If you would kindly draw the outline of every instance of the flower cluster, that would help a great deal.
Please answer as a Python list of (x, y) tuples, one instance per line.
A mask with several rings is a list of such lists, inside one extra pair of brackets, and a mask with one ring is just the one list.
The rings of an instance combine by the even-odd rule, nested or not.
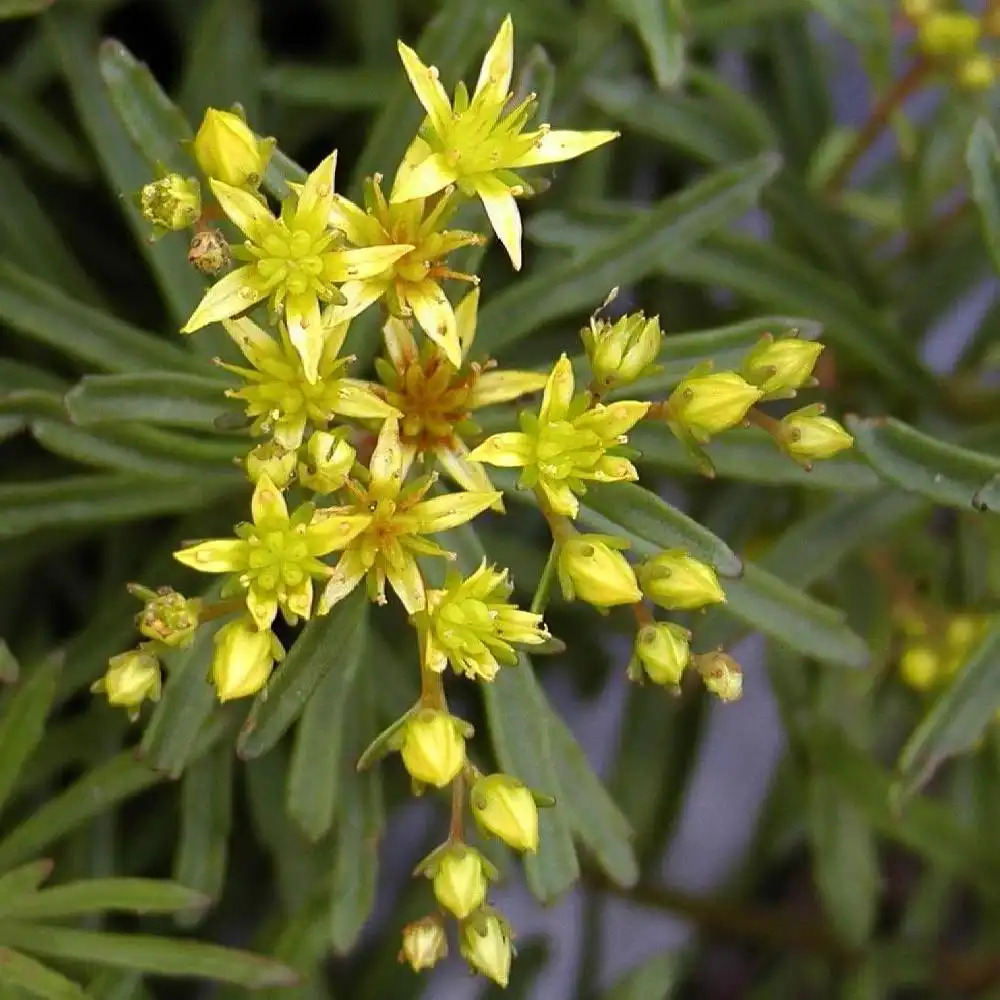
[(896, 608), (894, 621), (898, 642), (898, 668), (904, 683), (918, 691), (934, 691), (949, 681), (963, 664), (994, 622), (994, 618), (986, 614), (971, 612), (955, 612), (933, 607), (919, 610), (909, 602)]
[[(590, 384), (565, 354), (547, 371), (507, 370), (476, 354), (479, 279), (449, 267), (451, 253), (487, 241), (482, 233), (448, 228), (458, 208), (480, 205), (515, 269), (521, 266), (521, 223), (516, 198), (532, 191), (526, 170), (576, 157), (616, 138), (611, 131), (571, 132), (533, 123), (535, 100), (512, 97), (513, 28), (507, 17), (486, 55), (473, 92), (459, 84), (452, 98), (414, 51), (400, 43), (402, 64), (427, 115), (386, 192), (379, 174), (369, 179), (360, 205), (335, 192), (336, 152), (331, 153), (276, 207), (261, 189), (275, 141), (259, 137), (237, 112), (209, 109), (190, 146), (205, 182), (172, 174), (152, 181), (139, 193), (142, 210), (157, 232), (194, 228), (189, 260), (213, 281), (180, 332), (221, 323), (243, 360), (218, 362), (237, 381), (226, 394), (243, 409), (253, 445), (243, 461), (252, 489), (248, 517), (227, 537), (191, 541), (174, 554), (180, 564), (221, 577), (218, 600), (189, 599), (171, 590), (134, 589), (145, 604), (136, 621), (144, 642), (113, 659), (96, 688), (135, 717), (144, 701), (160, 697), (163, 656), (190, 643), (201, 625), (216, 619), (211, 676), (220, 702), (262, 695), (284, 650), (274, 630), (279, 616), (289, 627), (329, 611), (358, 587), (377, 605), (397, 597), (412, 627), (420, 670), (420, 699), (363, 754), (361, 767), (396, 752), (417, 793), (448, 789), (452, 805), (448, 838), (417, 867), (430, 882), (439, 911), (405, 927), (401, 955), (416, 971), (433, 965), (447, 952), (446, 918), (456, 921), (460, 952), (473, 969), (506, 986), (513, 949), (511, 927), (488, 899), (498, 873), (476, 844), (475, 830), (523, 853), (539, 848), (538, 808), (553, 802), (512, 775), (482, 769), (473, 761), (472, 727), (448, 709), (446, 671), (487, 684), (502, 670), (517, 669), (524, 650), (556, 648), (542, 617), (556, 579), (566, 599), (586, 602), (604, 614), (625, 605), (638, 623), (629, 676), (675, 689), (689, 667), (724, 701), (740, 697), (740, 667), (721, 650), (693, 654), (688, 629), (655, 618), (649, 606), (687, 612), (726, 600), (714, 569), (680, 548), (651, 553), (633, 565), (622, 537), (578, 530), (588, 484), (629, 484), (640, 477), (627, 438), (641, 420), (676, 436), (698, 456), (713, 436), (749, 421), (765, 429), (784, 452), (803, 466), (851, 446), (851, 437), (815, 404), (777, 417), (755, 408), (808, 387), (821, 346), (792, 337), (764, 337), (736, 371), (689, 371), (665, 399), (617, 398), (656, 372), (663, 335), (658, 318), (635, 313), (610, 321), (594, 318), (583, 332)], [(505, 507), (495, 467), (514, 468), (552, 531), (551, 558), (528, 611), (515, 605), (509, 571), (484, 561), (465, 577), (453, 567), (454, 553), (435, 536)], [(370, 380), (350, 374), (354, 357), (343, 352), (356, 316), (379, 305), (384, 311), (381, 357)], [(541, 392), (538, 408), (523, 408), (515, 425), (486, 437), (473, 419), (485, 408), (514, 402)], [(236, 242), (206, 220), (224, 218), (243, 236)], [(472, 287), (454, 302), (449, 287), (456, 280)], [(435, 576), (432, 558), (444, 561), (448, 571)]]
[(981, 17), (957, 6), (950, 6), (937, 0), (903, 0), (903, 11), (915, 27), (917, 48), (924, 58), (965, 90), (977, 92), (990, 89), (996, 82), (1000, 65), (996, 53), (990, 43), (1000, 36), (1000, 16), (994, 4), (985, 4), (986, 9)]

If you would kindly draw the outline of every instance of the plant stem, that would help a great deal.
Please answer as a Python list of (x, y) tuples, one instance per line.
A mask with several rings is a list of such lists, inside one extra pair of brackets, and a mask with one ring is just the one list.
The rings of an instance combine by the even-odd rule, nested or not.
[(243, 599), (235, 598), (221, 601), (205, 605), (199, 610), (199, 623), (211, 621), (237, 611), (246, 605)]
[(559, 543), (553, 539), (547, 559), (530, 605), (530, 611), (535, 614), (543, 615), (550, 597), (552, 584), (555, 577), (558, 559)]
[(461, 771), (452, 783), (451, 810), (450, 814), (449, 835), (449, 840), (460, 843), (464, 841), (464, 818), (466, 783), (465, 771)]

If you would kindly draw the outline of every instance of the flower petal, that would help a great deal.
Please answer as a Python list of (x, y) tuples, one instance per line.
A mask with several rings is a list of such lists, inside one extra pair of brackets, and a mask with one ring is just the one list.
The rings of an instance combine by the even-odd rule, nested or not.
[(532, 440), (528, 435), (520, 432), (505, 432), (490, 436), (468, 454), (467, 459), (501, 467), (517, 467), (531, 464), (534, 460), (534, 452)]
[(508, 185), (491, 174), (479, 174), (472, 179), (473, 185), (482, 202), (494, 230), (507, 251), (515, 270), (520, 270), (522, 261), (521, 245), (522, 231), (521, 217), (514, 197)]
[(638, 480), (638, 473), (632, 462), (620, 456), (606, 455), (600, 459), (595, 467), (589, 471), (578, 471), (580, 478), (603, 482), (629, 481), (634, 482)]
[(543, 494), (551, 510), (556, 513), (573, 518), (577, 516), (579, 508), (579, 502), (572, 490), (565, 481), (548, 479), (543, 477), (539, 479), (537, 486)]
[(270, 592), (259, 591), (251, 585), (246, 594), (246, 605), (258, 629), (263, 631), (269, 628), (277, 615), (278, 603), (276, 595)]
[(524, 395), (542, 390), (548, 381), (546, 373), (511, 370), (501, 371), (490, 371), (480, 375), (474, 384), (467, 400), (467, 405), (471, 411), (485, 406), (511, 401)]
[(433, 127), (439, 133), (444, 132), (451, 117), (452, 108), (447, 93), (440, 81), (437, 69), (425, 65), (414, 50), (400, 41), (397, 44), (399, 54), (407, 75), (418, 99), (425, 109)]
[(422, 610), (426, 604), (425, 586), (415, 558), (397, 543), (387, 554), (385, 561), (385, 574), (388, 582), (398, 596), (408, 614), (413, 614)]
[(471, 291), (466, 294), (455, 308), (455, 322), (463, 358), (467, 356), (475, 338), (480, 290), (477, 284)]
[(474, 99), (483, 95), (492, 100), (502, 100), (509, 92), (513, 68), (514, 47), (513, 42), (513, 25), (511, 17), (508, 13), (501, 25), (483, 60), (474, 93)]
[(532, 149), (514, 160), (509, 165), (512, 169), (565, 161), (575, 158), (619, 137), (619, 132), (604, 130), (590, 131), (550, 130), (541, 135)]
[(256, 242), (258, 236), (269, 228), (277, 226), (277, 221), (265, 204), (248, 191), (211, 178), (210, 186), (222, 209), (226, 215), (247, 237)]
[(390, 244), (381, 246), (349, 249), (329, 252), (324, 255), (324, 276), (329, 282), (344, 282), (371, 278), (387, 270), (400, 258), (414, 249), (412, 245), (402, 244)]
[(462, 492), (443, 495), (419, 502), (397, 519), (407, 524), (415, 534), (431, 534), (453, 528), (465, 523), (495, 504), (503, 496), (498, 490), (475, 492)]
[(218, 573), (239, 572), (246, 568), (248, 550), (247, 543), (240, 539), (212, 539), (174, 552), (174, 558), (182, 564), (203, 572)]
[(431, 280), (425, 280), (419, 283), (408, 285), (406, 299), (417, 321), (428, 337), (441, 348), (450, 363), (457, 369), (462, 366), (462, 354), (456, 327), (456, 318), (450, 302), (440, 285)]
[(295, 227), (305, 229), (314, 235), (319, 235), (327, 226), (332, 204), (337, 153), (333, 150), (308, 176), (299, 196), (298, 202), (294, 213)]
[(361, 280), (350, 280), (341, 285), (339, 291), (346, 301), (328, 307), (324, 315), (324, 323), (337, 325), (348, 323), (380, 298), (388, 289), (391, 283), (391, 277), (378, 277)]
[[(494, 487), (483, 465), (468, 458), (468, 451), (464, 444), (457, 440), (451, 447), (437, 447), (434, 453), (442, 468), (455, 483), (466, 490), (477, 492), (493, 490)], [(493, 507), (501, 513), (504, 509), (501, 499)]]
[(559, 360), (554, 366), (545, 384), (543, 397), (539, 412), (539, 420), (543, 423), (564, 420), (575, 390), (575, 382), (571, 363), (566, 355), (562, 354)]
[(281, 602), (283, 609), (298, 617), (308, 620), (311, 614), (313, 598), (313, 583), (311, 578), (306, 576), (297, 586), (288, 590)]
[(252, 519), (255, 525), (288, 522), (289, 517), (286, 503), (280, 490), (274, 484), (266, 473), (260, 476), (253, 493), (251, 504)]
[(439, 153), (431, 153), (426, 158), (410, 167), (398, 170), (393, 187), (390, 200), (395, 203), (428, 197), (458, 180), (457, 171)]
[(223, 319), (222, 324), (227, 333), (253, 367), (259, 370), (266, 364), (282, 360), (284, 356), (279, 343), (248, 317), (240, 317), (233, 319)]
[(357, 379), (343, 378), (337, 380), (336, 387), (337, 402), (333, 411), (339, 415), (359, 420), (381, 420), (391, 417), (400, 417), (400, 412), (372, 391), (371, 384)]
[(305, 538), (310, 556), (317, 557), (345, 548), (370, 525), (372, 518), (367, 514), (345, 514), (330, 508), (324, 508), (316, 511), (305, 531)]
[(329, 314), (325, 310), (322, 317), (323, 337), (323, 349), (320, 367), (323, 368), (324, 364), (331, 364), (337, 359), (345, 341), (349, 328), (349, 321), (331, 321)]
[(573, 423), (577, 428), (591, 430), (600, 436), (605, 443), (610, 445), (633, 428), (648, 413), (651, 403), (625, 400), (605, 405), (599, 405), (577, 418)]
[(289, 338), (302, 361), (303, 372), (310, 383), (316, 383), (318, 379), (318, 369), (323, 350), (323, 321), (318, 299), (314, 292), (306, 292), (300, 295), (290, 295), (286, 297), (284, 304), (285, 319)]
[(328, 613), (332, 607), (351, 593), (369, 569), (357, 549), (351, 549), (342, 556), (335, 567), (320, 598), (317, 613), (321, 615)]
[(390, 316), (383, 327), (383, 337), (387, 353), (394, 367), (400, 371), (416, 358), (418, 351), (416, 343), (410, 330), (406, 323), (398, 317)]
[(235, 316), (266, 297), (267, 292), (254, 281), (256, 270), (253, 265), (247, 265), (231, 272), (214, 284), (206, 293), (190, 317), (181, 329), (180, 333), (191, 333), (212, 323)]
[(372, 225), (375, 221), (360, 207), (342, 195), (334, 193), (327, 222), (330, 228), (342, 232), (344, 236), (350, 243), (360, 246), (369, 245), (372, 241)]
[(376, 445), (369, 462), (369, 469), (373, 485), (386, 485), (395, 480), (397, 487), (402, 478), (404, 457), (399, 434), (398, 420), (395, 416), (386, 418), (381, 427)]

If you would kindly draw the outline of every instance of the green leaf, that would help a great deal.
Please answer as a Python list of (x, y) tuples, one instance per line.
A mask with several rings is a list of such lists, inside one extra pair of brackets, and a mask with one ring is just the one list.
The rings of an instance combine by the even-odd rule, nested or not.
[(0, 922), (0, 941), (40, 956), (65, 961), (97, 964), (167, 976), (198, 977), (234, 983), (252, 989), (270, 986), (295, 985), (298, 980), (296, 973), (276, 961), (241, 951), (190, 941), (135, 934), (116, 934), (45, 925)]
[[(342, 813), (340, 800), (345, 793), (341, 778), (345, 771), (345, 757), (350, 749), (346, 738), (348, 716), (357, 709), (355, 703), (359, 694), (358, 683), (368, 651), (367, 646), (368, 630), (366, 604), (360, 611), (362, 620), (340, 644), (340, 662), (321, 679), (306, 704), (298, 725), (288, 777), (287, 806), (289, 815), (312, 841), (317, 841), (330, 830), (337, 815)], [(352, 773), (354, 761), (350, 759), (346, 773)]]
[(135, 759), (131, 752), (126, 751), (115, 756), (88, 772), (63, 791), (55, 795), (0, 840), (0, 871), (6, 871), (30, 856), (43, 850), (66, 834), (120, 802), (158, 783), (163, 777)]
[(945, 689), (936, 699), (906, 743), (900, 755), (898, 767), (903, 792), (908, 795), (921, 787), (945, 759), (976, 749), (988, 727), (994, 725), (1000, 702), (1000, 621), (989, 631)]
[(985, 242), (996, 267), (1000, 270), (1000, 144), (995, 131), (987, 119), (983, 118), (977, 122), (969, 138), (966, 150), (966, 162), (971, 175), (971, 195), (978, 209)]
[(5, 641), (0, 637), (0, 683), (9, 685), (14, 684), (19, 680), (20, 674), (20, 666), (16, 658)]
[(278, 100), (290, 104), (336, 110), (348, 110), (380, 108), (396, 93), (398, 81), (396, 67), (390, 72), (384, 68), (363, 66), (352, 67), (304, 65), (300, 63), (278, 63), (265, 70), (262, 83), (265, 93)]
[(46, 663), (36, 668), (6, 697), (0, 717), (0, 812), (6, 803), (18, 780), (24, 763), (31, 755), (45, 734), (45, 722), (54, 699), (60, 666), (57, 660), (50, 658)]
[(237, 748), (240, 758), (252, 759), (266, 753), (292, 725), (302, 712), (306, 703), (328, 672), (342, 669), (357, 632), (366, 629), (366, 595), (363, 587), (358, 587), (326, 615), (312, 619), (302, 631), (262, 695), (257, 697), (239, 737)]
[(9, 897), (34, 893), (39, 887), (52, 873), (55, 863), (50, 859), (41, 859), (24, 864), (0, 876), (0, 900), (5, 900)]
[(182, 909), (203, 908), (210, 902), (207, 897), (182, 885), (165, 881), (139, 878), (86, 879), (19, 896), (0, 897), (0, 918), (22, 920), (49, 920), (107, 911), (135, 913), (172, 913)]
[(674, 87), (680, 83), (684, 72), (685, 59), (684, 16), (681, 0), (612, 0), (612, 5), (624, 21), (632, 25), (646, 50), (657, 85), (662, 88)]
[(600, 1000), (671, 1000), (680, 988), (686, 962), (675, 953), (657, 955), (645, 961), (625, 974), (622, 978), (600, 996)]
[(779, 170), (780, 160), (771, 154), (720, 170), (668, 199), (606, 238), (591, 242), (583, 251), (562, 264), (514, 284), (491, 299), (478, 316), (476, 349), (492, 355), (549, 321), (599, 304), (599, 298), (613, 286), (639, 281), (667, 259), (685, 256), (692, 246), (709, 233), (738, 219), (757, 202), (761, 191)]
[(85, 183), (93, 175), (92, 162), (73, 134), (34, 96), (14, 88), (5, 80), (0, 80), (0, 130), (5, 131), (34, 160), (42, 167), (62, 175), (68, 180)]
[(72, 298), (54, 286), (38, 279), (10, 263), (0, 260), (0, 316), (12, 329), (69, 357), (86, 365), (114, 372), (150, 370), (183, 371), (204, 371), (204, 366), (179, 347), (143, 330)]
[(867, 419), (848, 416), (845, 423), (855, 438), (855, 447), (882, 478), (893, 484), (938, 503), (963, 509), (1000, 510), (1000, 459), (946, 442), (923, 433), (891, 417)]
[[(80, 986), (65, 977), (23, 954), (5, 947), (0, 947), (0, 982), (6, 990), (23, 989), (31, 996), (47, 1000), (88, 1000), (87, 995)], [(0, 17), (4, 16), (0, 6)]]
[(39, 15), (56, 1), (54, 0), (0, 0), (0, 20)]
[(225, 383), (219, 379), (206, 376), (164, 372), (145, 372), (132, 374), (85, 376), (65, 397), (66, 407), (73, 422), (82, 426), (104, 423), (137, 422), (210, 431), (215, 429), (217, 420), (224, 415), (234, 413), (233, 407), (224, 397)]

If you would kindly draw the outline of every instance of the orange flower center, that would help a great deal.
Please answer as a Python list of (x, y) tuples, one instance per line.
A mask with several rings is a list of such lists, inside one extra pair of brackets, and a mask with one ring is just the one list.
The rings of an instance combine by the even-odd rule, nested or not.
[(454, 442), (455, 427), (469, 416), (468, 399), (479, 373), (479, 367), (474, 365), (459, 377), (451, 364), (436, 352), (427, 360), (411, 359), (399, 373), (396, 387), (385, 390), (385, 399), (403, 414), (400, 423), (400, 438), (405, 443), (415, 445), (418, 451), (427, 451), (439, 446), (448, 447)]

